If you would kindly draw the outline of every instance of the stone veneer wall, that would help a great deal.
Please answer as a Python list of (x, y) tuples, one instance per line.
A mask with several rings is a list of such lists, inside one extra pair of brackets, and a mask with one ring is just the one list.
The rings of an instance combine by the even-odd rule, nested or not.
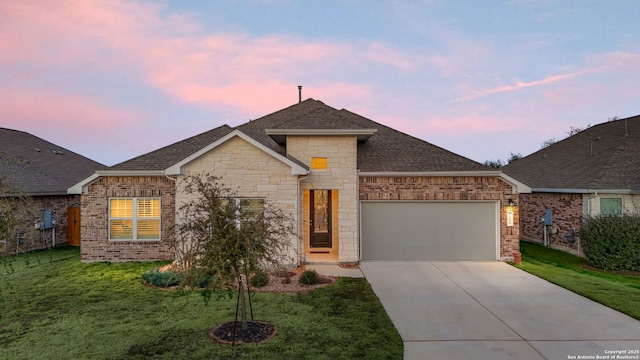
[[(281, 161), (266, 153), (239, 137), (235, 137), (193, 161), (183, 167), (182, 171), (185, 175), (209, 173), (211, 175), (221, 177), (220, 182), (236, 191), (238, 197), (247, 197), (264, 198), (267, 205), (275, 206), (289, 214), (294, 222), (294, 228), (296, 229), (298, 203), (297, 190), (297, 176), (291, 174), (291, 167)], [(288, 256), (295, 258), (298, 254), (298, 237), (294, 234), (291, 239), (291, 247)], [(190, 197), (178, 190), (176, 196), (178, 207)], [(181, 184), (178, 180), (178, 189)]]
[[(29, 203), (24, 208), (31, 207), (36, 213), (27, 220), (22, 230), (24, 237), (20, 244), (16, 244), (16, 238), (6, 242), (6, 251), (19, 253), (48, 248), (53, 245), (53, 234), (55, 231), (55, 245), (59, 245), (68, 242), (67, 237), (67, 208), (71, 206), (80, 206), (80, 195), (53, 195), (49, 196), (37, 196), (28, 198)], [(52, 218), (56, 223), (54, 229), (36, 230), (34, 224), (42, 221), (42, 212), (45, 210), (51, 210)]]
[[(301, 181), (301, 187), (306, 190), (321, 189), (338, 190), (338, 214), (337, 225), (334, 221), (333, 228), (338, 230), (333, 233), (333, 241), (338, 243), (338, 261), (343, 263), (350, 262), (357, 262), (359, 257), (358, 244), (358, 235), (359, 229), (358, 225), (357, 160), (357, 140), (355, 136), (287, 136), (287, 153), (306, 164), (311, 165), (311, 157), (327, 157), (327, 170), (312, 170), (308, 177)], [(304, 219), (303, 234), (303, 246), (309, 243), (308, 219)], [(302, 190), (299, 195), (301, 200), (303, 195)]]
[[(360, 181), (360, 200), (387, 200), (394, 201), (403, 200), (426, 201), (430, 200), (445, 201), (500, 201), (500, 259), (508, 261), (513, 260), (513, 252), (519, 252), (519, 233), (518, 194), (513, 194), (511, 185), (496, 177), (477, 177), (465, 176), (443, 177), (381, 177), (361, 176)], [(514, 220), (514, 226), (507, 226), (505, 206), (508, 206), (508, 199), (513, 199), (515, 203)]]
[(574, 242), (567, 242), (564, 235), (571, 233), (572, 229), (579, 230), (583, 216), (583, 194), (547, 193), (532, 193), (528, 194), (520, 194), (521, 210), (521, 229), (522, 237), (526, 240), (543, 243), (543, 226), (540, 220), (544, 217), (545, 209), (552, 209), (552, 216), (554, 233), (549, 234), (550, 245), (556, 248), (574, 253), (578, 253), (579, 239), (576, 238)]
[[(88, 186), (87, 194), (82, 194), (81, 217), (81, 260), (85, 262), (108, 261), (114, 262), (131, 261), (173, 260), (174, 252), (172, 245), (167, 237), (175, 220), (175, 184), (173, 180), (166, 177), (102, 177), (96, 182)], [(161, 241), (142, 240), (130, 241), (117, 240), (112, 242), (108, 238), (108, 202), (111, 197), (161, 197)]]

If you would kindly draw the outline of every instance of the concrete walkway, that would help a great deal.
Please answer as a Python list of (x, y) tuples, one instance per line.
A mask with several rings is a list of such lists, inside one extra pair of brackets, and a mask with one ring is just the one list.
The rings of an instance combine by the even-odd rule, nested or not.
[(359, 268), (343, 268), (338, 265), (332, 264), (309, 264), (304, 267), (309, 270), (314, 270), (318, 273), (323, 275), (358, 278), (365, 277)]
[(616, 354), (629, 355), (628, 359), (640, 359), (640, 321), (618, 312), (501, 262), (420, 262), (361, 262), (360, 267), (398, 330), (404, 342), (405, 359), (578, 359), (583, 358), (616, 359)]

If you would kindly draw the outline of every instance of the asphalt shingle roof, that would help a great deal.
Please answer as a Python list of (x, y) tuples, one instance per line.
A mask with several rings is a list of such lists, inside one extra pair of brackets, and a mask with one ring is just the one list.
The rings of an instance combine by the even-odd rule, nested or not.
[(132, 170), (164, 170), (177, 163), (233, 131), (233, 128), (225, 125), (216, 128), (189, 138), (123, 162), (112, 166), (109, 170), (121, 170), (125, 171)]
[[(438, 171), (475, 171), (492, 170), (489, 167), (378, 123), (346, 110), (338, 110), (312, 98), (238, 126), (236, 128), (281, 155), (286, 156), (286, 148), (275, 141), (264, 131), (268, 129), (378, 129), (367, 141), (358, 144), (358, 168), (364, 172), (415, 172)], [(225, 125), (215, 129), (113, 166), (109, 170), (163, 170), (176, 163), (234, 130)]]
[(589, 128), (539, 151), (511, 163), (503, 168), (503, 172), (517, 179), (534, 189), (580, 189), (603, 190), (608, 189), (640, 191), (640, 116), (603, 123)]
[(59, 195), (68, 194), (66, 189), (92, 174), (97, 170), (106, 168), (106, 166), (28, 133), (12, 129), (0, 128), (0, 177), (4, 177), (7, 184), (11, 185), (27, 195)]

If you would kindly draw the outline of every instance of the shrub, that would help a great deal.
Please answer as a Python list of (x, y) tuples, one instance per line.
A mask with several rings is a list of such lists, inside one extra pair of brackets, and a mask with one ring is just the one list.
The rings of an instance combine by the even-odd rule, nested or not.
[(307, 270), (303, 272), (299, 278), (299, 283), (307, 285), (310, 285), (317, 284), (320, 280), (318, 275), (316, 271), (312, 270)]
[(209, 286), (212, 283), (213, 279), (213, 275), (208, 275), (201, 280), (196, 283), (196, 286), (199, 288), (205, 288)]
[(598, 268), (606, 270), (621, 270), (640, 271), (640, 215), (632, 215), (626, 214), (621, 216), (612, 216), (604, 215), (586, 218), (583, 223), (579, 233), (582, 248), (585, 256), (591, 265)]
[(256, 288), (260, 288), (265, 286), (269, 284), (269, 276), (266, 272), (262, 271), (256, 273), (251, 277), (249, 282), (251, 286), (255, 287)]
[(183, 278), (181, 275), (170, 271), (164, 271), (162, 272), (157, 269), (151, 271), (145, 272), (142, 276), (143, 280), (147, 283), (159, 287), (164, 287), (164, 288), (180, 284)]

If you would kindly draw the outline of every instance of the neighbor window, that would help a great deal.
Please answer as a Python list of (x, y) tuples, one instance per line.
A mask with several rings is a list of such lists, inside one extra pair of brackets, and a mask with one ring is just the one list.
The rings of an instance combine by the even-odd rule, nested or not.
[(600, 215), (610, 215), (617, 216), (622, 215), (622, 198), (600, 198)]
[(160, 198), (111, 198), (109, 202), (109, 240), (160, 240)]
[(314, 170), (322, 170), (327, 169), (327, 158), (325, 157), (313, 157), (311, 160), (311, 168)]

